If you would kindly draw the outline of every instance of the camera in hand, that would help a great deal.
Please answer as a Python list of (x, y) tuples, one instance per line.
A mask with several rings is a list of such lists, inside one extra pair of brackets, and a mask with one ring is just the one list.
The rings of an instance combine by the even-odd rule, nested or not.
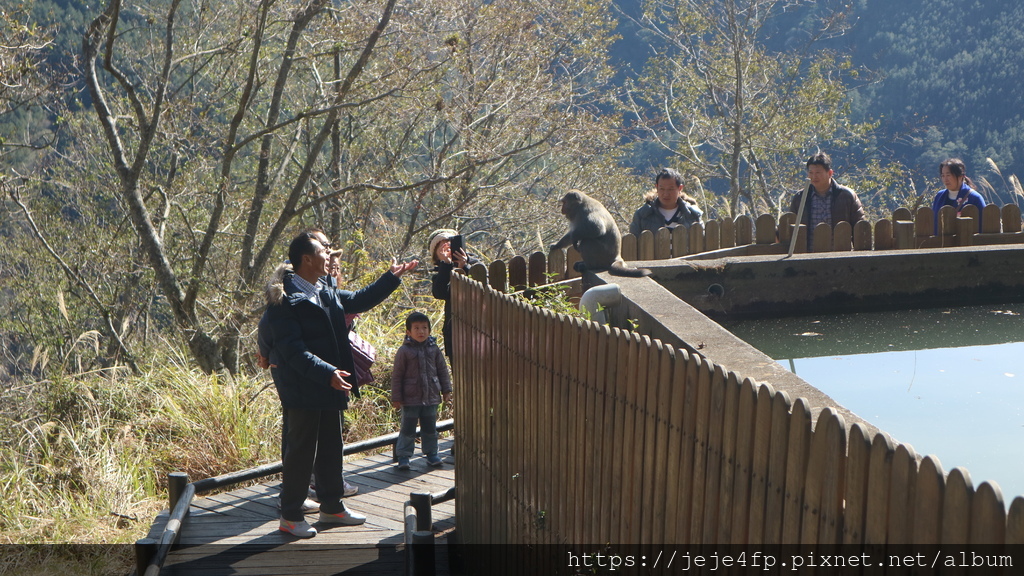
[(462, 235), (456, 235), (450, 238), (450, 250), (453, 255), (458, 251), (463, 249), (463, 239)]

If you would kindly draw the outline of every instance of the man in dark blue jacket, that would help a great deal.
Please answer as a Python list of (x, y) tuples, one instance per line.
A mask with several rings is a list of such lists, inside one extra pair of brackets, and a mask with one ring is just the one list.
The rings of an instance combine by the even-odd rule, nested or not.
[(357, 525), (365, 522), (366, 516), (346, 508), (342, 500), (344, 490), (342, 476), (343, 449), (342, 428), (342, 411), (347, 408), (354, 366), (344, 314), (364, 312), (381, 302), (399, 286), (401, 275), (416, 268), (418, 262), (393, 263), (388, 271), (372, 284), (356, 292), (339, 290), (324, 283), (320, 278), (328, 275), (329, 249), (312, 233), (302, 233), (291, 242), (288, 255), (294, 271), (284, 275), (279, 299), (267, 307), (267, 322), (271, 331), (276, 367), (272, 367), (273, 377), (288, 423), (282, 477), (280, 530), (302, 538), (314, 537), (317, 531), (305, 521), (302, 509), (311, 473), (316, 473), (321, 524)]

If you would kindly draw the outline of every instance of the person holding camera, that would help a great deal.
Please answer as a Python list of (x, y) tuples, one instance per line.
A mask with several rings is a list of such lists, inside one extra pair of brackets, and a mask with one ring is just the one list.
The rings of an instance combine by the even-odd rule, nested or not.
[(428, 240), (429, 252), (435, 266), (431, 280), (433, 298), (444, 301), (444, 313), (442, 329), (442, 334), (444, 342), (444, 351), (450, 363), (452, 359), (452, 342), (450, 289), (451, 275), (455, 268), (466, 271), (480, 261), (468, 253), (462, 244), (462, 237), (455, 230), (447, 229), (438, 229), (431, 233)]

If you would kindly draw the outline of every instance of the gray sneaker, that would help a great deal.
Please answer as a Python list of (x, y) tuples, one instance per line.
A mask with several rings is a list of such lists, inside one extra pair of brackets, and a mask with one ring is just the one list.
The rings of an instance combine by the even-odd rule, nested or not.
[(357, 494), (359, 489), (358, 486), (351, 484), (346, 481), (344, 483), (344, 497), (349, 497)]
[(346, 525), (350, 526), (363, 524), (366, 520), (366, 516), (350, 509), (339, 513), (332, 513), (320, 512), (319, 522), (325, 524), (333, 524)]
[(397, 470), (410, 470), (410, 463), (408, 458), (399, 458), (397, 466)]
[(279, 530), (297, 537), (305, 539), (314, 537), (317, 533), (317, 531), (305, 521), (292, 522), (281, 518), (279, 524)]

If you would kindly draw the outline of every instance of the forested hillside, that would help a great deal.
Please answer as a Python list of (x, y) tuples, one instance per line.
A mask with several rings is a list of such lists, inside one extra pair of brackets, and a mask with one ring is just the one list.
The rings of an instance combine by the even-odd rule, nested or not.
[(939, 161), (948, 156), (963, 156), (973, 174), (990, 175), (984, 158), (991, 157), (1005, 174), (1024, 174), (1024, 95), (1020, 87), (1024, 63), (1024, 4), (1015, 1), (943, 0), (868, 0), (857, 5), (858, 22), (846, 40), (854, 62), (882, 73), (881, 81), (859, 88), (857, 113), (882, 118), (882, 131), (891, 137), (893, 151), (912, 167), (933, 175)]
[[(960, 156), (967, 162), (969, 172), (987, 178), (999, 194), (997, 201), (1012, 202), (1004, 176), (1024, 174), (1024, 93), (1019, 86), (1024, 73), (1024, 4), (1015, 1), (945, 0), (859, 0), (849, 5), (846, 33), (823, 40), (821, 46), (849, 56), (852, 66), (860, 71), (858, 79), (849, 85), (853, 102), (852, 115), (855, 122), (878, 121), (875, 142), (882, 154), (908, 167), (918, 189), (937, 186), (937, 165), (945, 157)], [(795, 50), (808, 38), (808, 28), (835, 2), (807, 3), (802, 10), (786, 2), (787, 10), (761, 32), (761, 41), (776, 50)], [(625, 38), (615, 45), (615, 63), (624, 68), (642, 63), (644, 48), (657, 39), (638, 31), (636, 24), (623, 19), (618, 30)], [(642, 0), (619, 0), (622, 14), (640, 14)], [(991, 169), (985, 158), (991, 158), (1002, 172), (1002, 177)]]

